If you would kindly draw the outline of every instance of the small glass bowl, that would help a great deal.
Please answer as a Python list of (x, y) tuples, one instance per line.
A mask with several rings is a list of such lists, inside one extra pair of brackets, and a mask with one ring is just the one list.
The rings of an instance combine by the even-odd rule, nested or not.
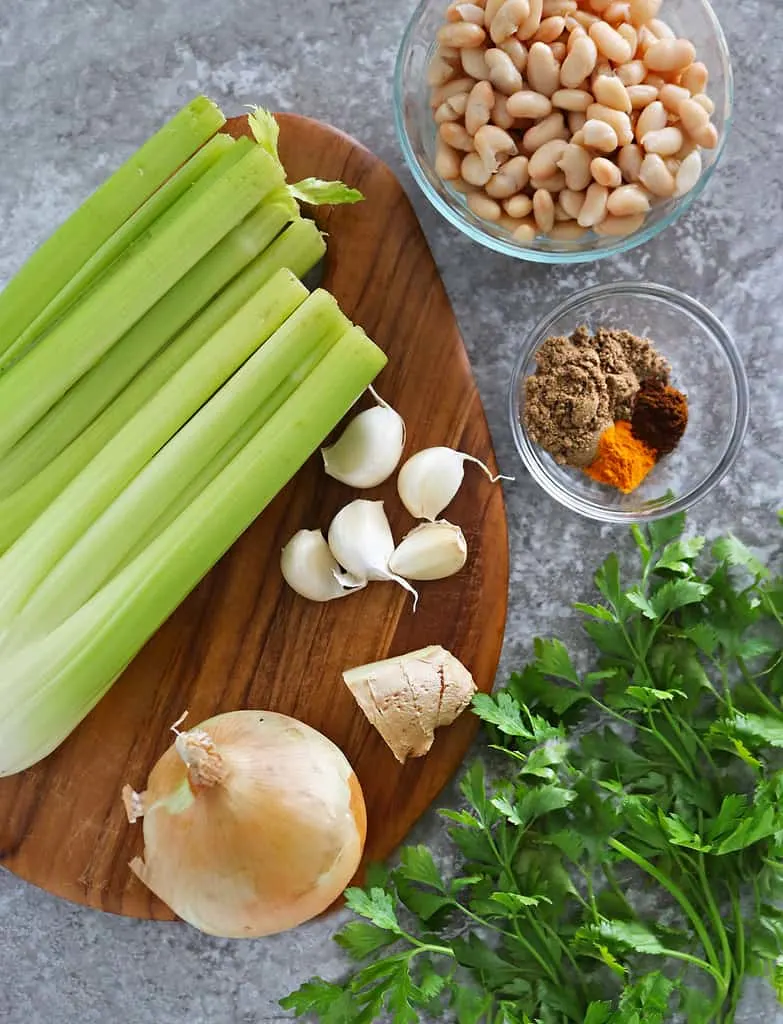
[(417, 184), (438, 212), (474, 241), (501, 253), (529, 261), (556, 264), (587, 262), (625, 252), (650, 240), (679, 218), (702, 193), (719, 162), (724, 151), (731, 122), (733, 102), (733, 82), (729, 52), (725, 37), (715, 14), (707, 0), (669, 0), (661, 14), (678, 35), (689, 38), (696, 47), (697, 59), (706, 64), (710, 75), (708, 94), (716, 106), (712, 118), (719, 134), (719, 144), (713, 151), (703, 150), (704, 167), (699, 183), (683, 197), (656, 203), (641, 229), (625, 237), (606, 237), (590, 232), (577, 241), (555, 241), (541, 235), (528, 245), (516, 242), (506, 230), (478, 217), (467, 208), (466, 197), (440, 178), (434, 170), (436, 128), (429, 102), (429, 88), (426, 78), (427, 68), (436, 46), (436, 33), (444, 22), (448, 0), (422, 0), (407, 27), (398, 55), (395, 73), (394, 98), (395, 125), (405, 159)]
[[(650, 521), (689, 509), (708, 494), (732, 467), (741, 447), (749, 417), (748, 383), (738, 349), (722, 323), (699, 302), (671, 288), (650, 283), (620, 283), (586, 288), (560, 304), (539, 322), (525, 340), (513, 374), (508, 400), (514, 441), (525, 466), (539, 485), (562, 505), (589, 518), (604, 522), (627, 523)], [(662, 459), (635, 492), (625, 495), (611, 487), (597, 483), (580, 470), (560, 465), (529, 437), (524, 426), (524, 379), (535, 371), (535, 353), (548, 336), (569, 335), (583, 323), (593, 332), (600, 327), (625, 330), (650, 339), (654, 346), (672, 365), (672, 384), (688, 395), (689, 423), (677, 450)]]

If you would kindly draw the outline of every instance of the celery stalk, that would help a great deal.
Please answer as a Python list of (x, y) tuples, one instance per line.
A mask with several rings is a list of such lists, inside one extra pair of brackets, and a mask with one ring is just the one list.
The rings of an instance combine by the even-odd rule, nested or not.
[[(75, 543), (42, 582), (12, 625), (14, 648), (35, 635), (43, 636), (80, 608), (111, 576), (159, 517), (185, 490), (190, 504), (206, 486), (205, 471), (238, 433), (247, 435), (248, 442), (294, 392), (297, 386), (351, 326), (327, 292), (315, 292), (162, 448)], [(192, 488), (198, 480), (199, 490)]]
[(254, 147), (213, 185), (166, 225), (154, 225), (113, 274), (106, 275), (37, 345), (0, 377), (0, 455), (6, 452), (100, 357), (271, 191), (283, 183), (283, 169), (259, 147)]
[(211, 139), (167, 182), (144, 203), (98, 250), (80, 269), (18, 338), (6, 352), (1, 364), (6, 366), (14, 359), (23, 355), (26, 348), (39, 337), (120, 257), (126, 253), (130, 246), (181, 198), (196, 182), (205, 183), (213, 180), (208, 172), (225, 170), (228, 165), (219, 159), (225, 155), (233, 161), (246, 151), (225, 134), (218, 134)]
[[(297, 212), (294, 201), (281, 194), (266, 201), (230, 233), (191, 270), (86, 374), (59, 401), (0, 461), (0, 496), (15, 496), (10, 503), (0, 501), (0, 552), (7, 546), (9, 527), (15, 518), (13, 510), (25, 504), (24, 495), (16, 492), (48, 466), (113, 400), (183, 326), (256, 256), (268, 249), (273, 240)], [(298, 252), (283, 252), (281, 259), (268, 258), (269, 276), (287, 264), (286, 257), (291, 256), (291, 271), (302, 277), (318, 259), (323, 246), (304, 242)], [(222, 302), (220, 312), (224, 320), (233, 315), (245, 299), (240, 297), (231, 303)], [(209, 336), (218, 325), (213, 315), (200, 334), (202, 340)], [(258, 288), (267, 279), (258, 274), (253, 281)], [(139, 406), (152, 392), (136, 395)], [(84, 448), (94, 454), (99, 448), (87, 444)], [(174, 371), (169, 365), (164, 375)]]
[(206, 98), (199, 97), (184, 108), (150, 139), (118, 170), (45, 242), (32, 255), (0, 294), (0, 357), (106, 240), (226, 122), (218, 107)]
[[(265, 253), (253, 261), (169, 346), (147, 365), (97, 418), (38, 474), (19, 489), (0, 501), (0, 554), (12, 545), (67, 485), (152, 396), (165, 384), (206, 341), (215, 332), (279, 270), (281, 265), (270, 261)], [(288, 250), (288, 257), (303, 273), (317, 262), (323, 251), (323, 241), (317, 232), (309, 231), (301, 252), (296, 254)]]
[[(307, 289), (288, 271), (282, 270), (215, 333), (145, 405), (133, 416), (0, 559), (0, 633), (58, 561), (154, 455), (268, 337), (307, 299)], [(334, 300), (326, 293), (309, 297), (304, 319), (313, 331), (319, 319), (343, 318)]]
[(21, 771), (52, 751), (93, 707), (136, 653), (309, 457), (382, 368), (386, 357), (355, 327), (341, 338), (288, 400), (195, 501), (128, 566), (69, 619), (38, 642), (29, 645), (0, 664), (0, 705), (6, 710), (0, 721), (0, 776)]

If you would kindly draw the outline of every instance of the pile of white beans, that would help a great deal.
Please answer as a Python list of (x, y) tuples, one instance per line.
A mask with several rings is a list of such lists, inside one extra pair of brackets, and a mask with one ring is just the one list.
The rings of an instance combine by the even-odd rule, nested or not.
[(578, 239), (588, 231), (611, 236), (625, 236), (641, 228), (654, 202), (684, 196), (697, 184), (702, 172), (701, 148), (715, 148), (719, 135), (710, 118), (715, 106), (706, 94), (708, 72), (689, 40), (678, 37), (658, 16), (662, 0), (458, 0), (449, 6), (428, 73), (433, 113), (438, 127), (435, 173), (463, 193), (473, 214), (508, 230), (518, 242), (529, 244), (538, 234), (565, 241)]

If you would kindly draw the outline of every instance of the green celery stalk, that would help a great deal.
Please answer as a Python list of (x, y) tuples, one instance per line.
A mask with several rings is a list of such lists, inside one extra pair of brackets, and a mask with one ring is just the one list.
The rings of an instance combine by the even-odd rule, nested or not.
[[(142, 370), (110, 405), (35, 477), (0, 502), (0, 553), (8, 549), (56, 497), (136, 413), (185, 363), (203, 344), (216, 331), (281, 268), (281, 264), (272, 261), (264, 253), (249, 264), (243, 272), (166, 348)], [(301, 276), (319, 261), (323, 252), (323, 240), (318, 232), (310, 230), (299, 253), (287, 252), (288, 261)]]
[(241, 434), (249, 441), (296, 389), (299, 383), (351, 326), (329, 293), (317, 291), (280, 327), (149, 462), (77, 541), (44, 579), (11, 626), (14, 647), (48, 633), (93, 596), (166, 510), (186, 491), (188, 507), (206, 485), (205, 476), (213, 461)]
[(81, 297), (98, 278), (160, 217), (164, 214), (200, 179), (211, 181), (210, 171), (220, 170), (226, 166), (219, 158), (228, 154), (236, 160), (242, 151), (230, 136), (218, 134), (211, 139), (167, 182), (156, 192), (123, 224), (114, 233), (80, 269), (18, 338), (6, 352), (3, 361), (3, 366), (23, 355), (26, 348), (38, 338)]
[[(290, 197), (281, 193), (273, 199), (268, 199), (199, 261), (129, 332), (120, 339), (0, 461), (0, 496), (17, 496), (9, 508), (0, 500), (0, 519), (9, 524), (14, 517), (12, 509), (24, 503), (24, 495), (17, 495), (18, 490), (49, 465), (113, 400), (165, 345), (186, 324), (232, 279), (254, 258), (266, 250), (288, 221), (297, 214), (296, 205)], [(302, 246), (301, 253), (294, 254), (293, 272), (302, 277), (311, 267), (304, 265), (315, 256), (315, 248)], [(227, 320), (251, 293), (242, 291), (244, 298), (221, 304), (221, 315)], [(211, 317), (200, 334), (203, 341), (219, 324)], [(271, 268), (268, 276), (288, 263), (283, 259), (266, 261)], [(8, 531), (0, 524), (0, 551), (7, 546)], [(265, 280), (259, 274), (254, 280), (258, 288)], [(93, 455), (98, 449), (93, 445), (87, 445)], [(148, 395), (138, 397), (139, 405)]]
[[(288, 271), (282, 270), (201, 346), (171, 379), (133, 416), (0, 559), (0, 633), (4, 631), (38, 585), (74, 543), (161, 448), (264, 341), (270, 337), (308, 296), (306, 288)], [(336, 305), (330, 296), (328, 304), (319, 296), (314, 303), (318, 311), (327, 305), (330, 313)]]
[(80, 722), (145, 643), (324, 440), (385, 364), (385, 357), (359, 328), (353, 328), (339, 340), (286, 402), (194, 502), (129, 565), (59, 628), (0, 663), (0, 704), (6, 711), (0, 719), (0, 776), (21, 771), (50, 753)]
[(108, 274), (21, 360), (0, 377), (0, 455), (9, 450), (99, 358), (272, 190), (284, 184), (282, 168), (257, 145), (203, 194), (183, 209), (180, 217), (152, 227), (114, 273)]
[(30, 257), (0, 295), (0, 357), (106, 240), (226, 122), (216, 105), (204, 97), (198, 97), (179, 112), (102, 185)]

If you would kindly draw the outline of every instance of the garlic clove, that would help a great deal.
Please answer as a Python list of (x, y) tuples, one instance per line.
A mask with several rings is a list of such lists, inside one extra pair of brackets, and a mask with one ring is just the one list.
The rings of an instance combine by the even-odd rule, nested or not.
[(401, 458), (405, 442), (405, 425), (400, 415), (378, 396), (374, 389), (369, 388), (377, 403), (374, 407), (359, 413), (348, 425), (338, 440), (332, 446), (321, 449), (326, 473), (339, 481), (359, 489), (371, 488), (384, 482), (394, 472)]
[(328, 544), (334, 557), (348, 572), (362, 580), (394, 581), (414, 595), (414, 611), (418, 598), (418, 593), (408, 582), (391, 571), (388, 564), (395, 547), (391, 530), (382, 502), (357, 499), (340, 510), (333, 519), (328, 532)]
[(403, 504), (413, 517), (434, 522), (455, 497), (464, 479), (464, 463), (468, 461), (477, 464), (493, 483), (514, 478), (492, 474), (488, 467), (475, 457), (443, 446), (424, 449), (416, 453), (405, 462), (398, 475), (398, 493)]
[(312, 601), (323, 602), (343, 597), (366, 586), (366, 581), (349, 574), (339, 574), (340, 568), (320, 530), (299, 530), (281, 551), (281, 569), (284, 579), (295, 592)]
[(407, 579), (419, 581), (439, 580), (454, 575), (464, 567), (467, 559), (467, 544), (460, 528), (444, 520), (424, 523), (410, 531), (395, 550), (389, 560), (389, 569)]

